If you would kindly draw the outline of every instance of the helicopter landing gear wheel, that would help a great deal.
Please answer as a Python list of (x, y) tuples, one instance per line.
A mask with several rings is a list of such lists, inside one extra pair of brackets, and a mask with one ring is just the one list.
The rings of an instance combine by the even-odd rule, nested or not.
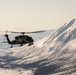
[(10, 48), (14, 47), (13, 46), (12, 44)]
[(33, 42), (30, 42), (28, 46), (30, 46), (34, 44)]

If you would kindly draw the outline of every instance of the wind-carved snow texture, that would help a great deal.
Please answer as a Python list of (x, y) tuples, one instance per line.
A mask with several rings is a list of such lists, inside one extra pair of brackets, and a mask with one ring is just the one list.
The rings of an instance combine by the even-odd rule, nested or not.
[(2, 50), (1, 48), (0, 53), (0, 75), (76, 75), (76, 19), (73, 19), (73, 20), (69, 22), (70, 23), (64, 25), (60, 28), (44, 38), (40, 40), (35, 42), (34, 45), (33, 45), (29, 47), (26, 45), (25, 45), (21, 47), (9, 48), (6, 50)]

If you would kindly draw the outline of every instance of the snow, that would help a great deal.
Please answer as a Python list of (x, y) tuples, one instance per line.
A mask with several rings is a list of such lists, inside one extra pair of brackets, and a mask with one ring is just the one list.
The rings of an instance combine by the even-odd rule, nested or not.
[[(31, 36), (35, 37), (36, 39), (34, 43), (34, 45), (30, 46), (25, 45), (21, 47), (17, 47), (11, 48), (7, 47), (9, 48), (5, 49), (1, 47), (0, 50), (0, 75), (76, 75), (76, 45), (75, 47), (76, 43), (76, 19), (74, 19), (71, 21), (67, 24), (67, 23), (65, 24), (57, 30), (52, 32), (51, 34), (51, 31), (46, 31), (45, 33), (39, 34), (34, 34), (36, 35), (31, 34)], [(37, 37), (34, 36), (38, 35), (37, 36)], [(40, 39), (39, 37), (40, 35)]]
[(32, 70), (29, 70), (26, 72), (22, 70), (22, 71), (19, 69), (20, 70), (16, 69), (17, 70), (9, 69), (11, 70), (7, 69), (0, 69), (0, 75), (11, 75), (9, 74), (14, 75), (30, 75), (34, 74), (30, 71)]

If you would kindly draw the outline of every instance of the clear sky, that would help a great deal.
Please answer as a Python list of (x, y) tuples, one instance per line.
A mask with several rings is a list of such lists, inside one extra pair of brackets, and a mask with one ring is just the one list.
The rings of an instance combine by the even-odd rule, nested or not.
[(64, 23), (68, 22), (74, 18), (76, 18), (76, 0), (0, 0), (0, 30), (3, 31), (1, 30), (5, 31), (4, 30), (21, 31), (29, 31), (42, 30), (49, 29), (53, 28), (51, 29), (56, 29), (63, 25)]

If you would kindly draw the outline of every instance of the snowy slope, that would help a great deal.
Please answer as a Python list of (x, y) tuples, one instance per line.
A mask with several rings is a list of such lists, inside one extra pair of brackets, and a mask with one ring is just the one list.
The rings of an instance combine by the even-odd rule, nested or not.
[(24, 47), (18, 47), (20, 48), (16, 47), (11, 49), (4, 50), (0, 50), (0, 73), (3, 75), (8, 75), (6, 74), (10, 75), (11, 72), (11, 75), (76, 75), (76, 45), (75, 47), (76, 43), (76, 19), (73, 19), (73, 20), (69, 22), (70, 23), (64, 25), (54, 32), (48, 36), (47, 36), (41, 40), (38, 41), (34, 43), (35, 44), (29, 47), (26, 45), (22, 46)]

